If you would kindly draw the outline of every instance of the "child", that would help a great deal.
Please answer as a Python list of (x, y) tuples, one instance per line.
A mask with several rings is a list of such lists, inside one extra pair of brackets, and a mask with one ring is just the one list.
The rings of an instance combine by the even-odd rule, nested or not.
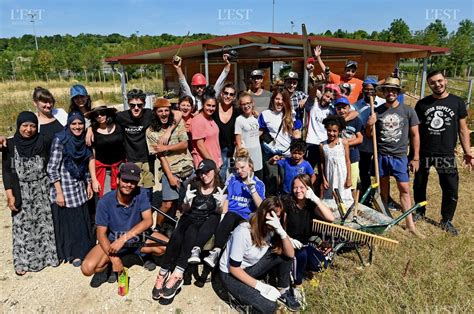
[(276, 163), (283, 172), (284, 173), (283, 180), (283, 190), (284, 194), (291, 194), (291, 187), (293, 180), (297, 175), (302, 174), (307, 174), (311, 177), (311, 181), (313, 185), (316, 180), (316, 176), (313, 169), (308, 161), (304, 160), (304, 156), (306, 152), (306, 144), (304, 140), (300, 139), (295, 139), (291, 141), (290, 147), (291, 157), (282, 158), (284, 157), (274, 156), (272, 159), (272, 163)]
[(333, 197), (332, 193), (335, 188), (337, 188), (343, 200), (352, 202), (352, 197), (350, 189), (351, 185), (351, 170), (349, 154), (349, 146), (347, 142), (341, 140), (340, 136), (345, 126), (345, 120), (341, 117), (331, 115), (324, 119), (323, 122), (327, 131), (328, 140), (320, 144), (321, 161), (320, 168), (320, 172), (323, 176), (323, 181), (324, 193), (323, 198), (328, 199), (332, 199)]
[(263, 164), (261, 147), (259, 137), (260, 137), (259, 124), (257, 119), (258, 115), (255, 111), (255, 107), (253, 99), (249, 93), (243, 92), (239, 98), (238, 102), (241, 110), (241, 115), (236, 118), (235, 129), (236, 150), (243, 148), (247, 149), (254, 164), (254, 172), (257, 177), (261, 179), (263, 178), (262, 174)]
[(363, 126), (361, 120), (357, 117), (347, 119), (348, 114), (351, 110), (349, 100), (345, 97), (341, 97), (336, 100), (335, 104), (337, 115), (345, 119), (346, 125), (342, 132), (341, 137), (346, 140), (349, 146), (350, 150), (349, 154), (350, 156), (351, 168), (351, 183), (352, 195), (354, 199), (357, 187), (357, 183), (359, 179), (359, 164), (360, 156), (359, 152), (358, 147), (363, 141), (362, 129)]

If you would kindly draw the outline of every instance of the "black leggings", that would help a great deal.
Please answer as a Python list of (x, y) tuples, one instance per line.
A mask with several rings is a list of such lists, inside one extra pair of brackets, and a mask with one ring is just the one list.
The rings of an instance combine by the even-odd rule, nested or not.
[(213, 234), (215, 235), (214, 244), (214, 248), (223, 248), (230, 234), (236, 227), (239, 224), (244, 220), (241, 216), (233, 212), (227, 212), (221, 222), (219, 224), (219, 220), (215, 221), (206, 221), (201, 228), (205, 231), (199, 233), (196, 240), (195, 245), (201, 248), (206, 244)]
[(163, 259), (162, 268), (170, 270), (175, 266), (184, 269), (188, 266), (187, 261), (191, 254), (191, 250), (195, 244), (194, 239), (196, 239), (201, 232), (206, 232), (205, 225), (208, 221), (219, 221), (220, 215), (217, 214), (209, 216), (207, 220), (196, 220), (196, 218), (185, 214), (180, 219), (172, 234), (167, 246), (166, 252)]

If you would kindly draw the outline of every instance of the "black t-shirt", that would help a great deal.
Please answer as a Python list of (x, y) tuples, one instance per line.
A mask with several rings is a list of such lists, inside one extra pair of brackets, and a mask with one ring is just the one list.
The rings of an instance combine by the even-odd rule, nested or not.
[(144, 108), (141, 117), (137, 119), (132, 118), (130, 110), (119, 112), (116, 116), (116, 121), (121, 127), (123, 131), (125, 154), (128, 162), (148, 162), (149, 160), (148, 151), (145, 133), (153, 118), (153, 114), (150, 109)]
[(464, 119), (467, 115), (466, 106), (462, 98), (455, 95), (449, 94), (447, 98), (437, 99), (431, 95), (424, 98), (417, 102), (415, 110), (420, 121), (419, 129), (420, 137), (420, 153), (425, 156), (438, 155), (453, 155), (457, 141), (457, 137), (459, 129), (459, 119)]
[(125, 159), (125, 152), (123, 142), (123, 135), (122, 128), (117, 124), (115, 124), (115, 130), (110, 134), (103, 134), (98, 132), (94, 129), (94, 140), (95, 158), (99, 161), (104, 164), (110, 165), (116, 163)]
[[(346, 121), (346, 126), (344, 130), (342, 132), (342, 138), (349, 139), (354, 138), (356, 137), (358, 132), (362, 132), (363, 125), (361, 120), (357, 117), (349, 121)], [(353, 163), (357, 162), (360, 160), (359, 145), (355, 145), (357, 146), (350, 146), (350, 162)]]
[[(226, 148), (233, 148), (235, 146), (234, 143), (235, 122), (239, 114), (238, 110), (235, 108), (233, 108), (232, 116), (227, 123), (223, 123), (220, 119), (219, 114), (219, 109), (217, 108), (212, 117), (216, 123), (219, 129), (219, 143), (221, 149)], [(233, 155), (233, 150), (231, 149), (229, 152), (228, 157)]]
[(43, 135), (45, 147), (47, 147), (48, 151), (50, 150), (52, 143), (55, 134), (64, 130), (64, 126), (57, 120), (53, 120), (55, 121), (45, 124), (41, 124), (40, 126), (40, 130), (39, 132)]
[(196, 196), (193, 198), (190, 210), (185, 213), (194, 219), (199, 220), (203, 220), (208, 219), (209, 215), (216, 214), (216, 202), (213, 196), (213, 194), (218, 191), (214, 190), (210, 195), (203, 195), (200, 188), (198, 183), (192, 183), (191, 188), (196, 190)]
[(312, 234), (312, 229), (313, 219), (318, 218), (315, 212), (316, 204), (308, 200), (307, 200), (304, 209), (299, 209), (296, 204), (296, 203), (291, 196), (283, 196), (282, 198), (283, 204), (286, 210), (287, 220), (287, 226), (286, 230), (288, 234), (291, 238), (296, 239), (305, 244), (307, 243)]

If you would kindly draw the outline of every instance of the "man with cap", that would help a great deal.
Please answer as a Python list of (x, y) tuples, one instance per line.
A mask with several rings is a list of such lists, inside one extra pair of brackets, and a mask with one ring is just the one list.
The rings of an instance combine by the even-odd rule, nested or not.
[[(370, 102), (370, 97), (374, 97), (374, 107), (376, 108), (386, 101), (376, 95), (376, 88), (378, 85), (376, 79), (369, 78), (363, 81), (363, 97), (353, 105), (358, 114), (363, 126), (363, 130), (365, 130), (368, 119), (371, 113)], [(360, 157), (359, 165), (361, 188), (362, 194), (368, 189), (371, 184), (370, 169), (372, 164), (373, 150), (372, 137), (363, 136), (363, 142), (358, 146)]]
[[(407, 211), (411, 206), (409, 183), (409, 174), (408, 169), (414, 173), (419, 170), (419, 162), (420, 158), (419, 154), (420, 140), (418, 129), (419, 121), (414, 109), (402, 103), (398, 102), (397, 98), (401, 90), (399, 78), (390, 77), (386, 79), (384, 84), (377, 87), (383, 94), (386, 100), (385, 104), (380, 106), (375, 109), (375, 113), (368, 118), (366, 130), (366, 136), (370, 137), (372, 134), (372, 127), (376, 128), (378, 156), (378, 165), (379, 169), (381, 194), (383, 202), (387, 207), (389, 196), (389, 188), (390, 176), (395, 177), (400, 198), (400, 202), (403, 212)], [(417, 236), (424, 237), (417, 232), (411, 213), (406, 219), (406, 229)], [(413, 156), (409, 162), (407, 155), (409, 146), (412, 146)]]
[(94, 275), (90, 283), (92, 287), (96, 288), (107, 281), (113, 283), (116, 279), (116, 273), (121, 272), (124, 268), (122, 260), (125, 255), (136, 254), (140, 256), (147, 254), (162, 255), (165, 251), (165, 247), (153, 241), (146, 238), (146, 234), (165, 242), (169, 239), (158, 233), (149, 231), (153, 223), (150, 201), (144, 188), (137, 187), (140, 179), (140, 168), (133, 163), (128, 162), (121, 165), (117, 181), (118, 187), (116, 191), (111, 191), (103, 196), (98, 202), (96, 215), (97, 235), (98, 243), (86, 256), (81, 266), (82, 273), (86, 276)]
[[(352, 60), (348, 60), (346, 63), (344, 73), (343, 75), (338, 75), (331, 72), (330, 73), (328, 81), (331, 83), (339, 84), (348, 83), (351, 85), (351, 89), (350, 93), (347, 97), (351, 104), (355, 103), (358, 99), (362, 91), (362, 80), (355, 78), (356, 70), (357, 72), (358, 63)], [(321, 58), (321, 46), (318, 46), (314, 49), (314, 53), (322, 70), (324, 71), (327, 68)]]
[[(150, 125), (146, 131), (146, 140), (149, 153), (157, 156), (154, 166), (156, 183), (161, 182), (162, 198), (161, 210), (166, 213), (171, 210), (180, 197), (180, 191), (184, 193), (183, 184), (194, 173), (193, 160), (188, 149), (188, 137), (185, 126), (181, 120), (171, 134), (168, 144), (164, 145), (160, 143), (160, 137), (174, 124), (174, 113), (171, 109), (171, 104), (169, 100), (164, 98), (157, 98), (154, 103), (153, 108), (154, 117)], [(158, 214), (155, 229), (162, 227), (164, 216)], [(156, 184), (154, 190), (158, 190)], [(173, 211), (170, 215), (174, 215)]]
[(360, 158), (358, 146), (362, 143), (363, 139), (363, 134), (362, 132), (363, 126), (361, 121), (358, 116), (348, 119), (349, 114), (351, 110), (351, 106), (348, 99), (345, 97), (339, 97), (335, 102), (335, 106), (337, 115), (345, 119), (346, 124), (344, 129), (342, 130), (341, 137), (346, 140), (349, 146), (350, 159), (351, 165), (351, 179), (352, 183), (351, 187), (353, 199), (356, 196), (357, 184), (359, 180), (359, 164)]
[[(191, 89), (188, 84), (185, 76), (181, 67), (182, 59), (180, 59), (179, 63), (173, 63), (173, 67), (174, 66), (178, 75), (178, 77), (182, 94), (181, 96), (189, 96), (192, 98), (195, 105), (198, 111), (202, 109), (202, 96), (204, 92), (204, 89), (207, 85), (207, 81), (205, 77), (202, 73), (197, 73), (193, 75), (191, 82)], [(226, 64), (223, 70), (218, 78), (215, 83), (214, 88), (216, 95), (219, 95), (221, 91), (227, 77), (230, 71), (231, 65), (228, 54), (224, 54), (223, 59)]]
[[(415, 174), (414, 189), (415, 202), (426, 201), (426, 190), (431, 166), (434, 166), (438, 174), (442, 192), (441, 215), (441, 228), (453, 235), (458, 235), (459, 231), (453, 226), (452, 221), (457, 206), (459, 178), (456, 163), (455, 151), (458, 135), (464, 154), (464, 162), (470, 169), (474, 164), (474, 156), (471, 150), (470, 132), (466, 122), (467, 112), (465, 103), (463, 99), (448, 92), (446, 88), (448, 82), (441, 71), (433, 71), (427, 75), (427, 82), (433, 94), (416, 102), (415, 110), (420, 120), (420, 170)], [(424, 217), (426, 208), (422, 207), (415, 215), (418, 219)]]
[(299, 81), (299, 76), (297, 72), (291, 71), (284, 76), (284, 87), (290, 96), (290, 100), (292, 105), (292, 107), (295, 113), (295, 120), (299, 120), (302, 121), (303, 117), (304, 107), (309, 95), (297, 89)]
[(248, 92), (252, 95), (255, 105), (256, 110), (260, 113), (267, 109), (269, 105), (272, 93), (270, 91), (263, 89), (264, 71), (260, 69), (256, 69), (251, 72), (250, 77), (250, 84)]

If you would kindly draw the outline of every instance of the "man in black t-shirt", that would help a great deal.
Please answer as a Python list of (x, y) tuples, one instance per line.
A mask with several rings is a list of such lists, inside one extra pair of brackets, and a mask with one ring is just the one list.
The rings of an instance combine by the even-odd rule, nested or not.
[[(441, 227), (448, 232), (454, 235), (458, 235), (458, 230), (451, 224), (457, 205), (459, 179), (454, 152), (457, 142), (458, 133), (464, 153), (464, 162), (470, 167), (474, 166), (474, 159), (470, 147), (470, 133), (466, 122), (467, 112), (465, 102), (459, 97), (451, 94), (446, 90), (447, 80), (441, 72), (433, 71), (426, 76), (428, 84), (433, 93), (417, 102), (415, 109), (420, 121), (419, 131), (420, 135), (420, 167), (415, 176), (414, 187), (414, 197), (416, 202), (426, 201), (426, 191), (430, 167), (434, 166), (438, 174), (442, 193), (441, 216), (442, 214)], [(418, 210), (416, 217), (420, 220), (425, 214), (425, 206)]]
[(152, 188), (154, 185), (154, 177), (149, 166), (153, 164), (152, 158), (154, 157), (149, 155), (147, 146), (145, 133), (153, 118), (153, 114), (150, 109), (144, 108), (146, 95), (143, 91), (136, 89), (131, 89), (127, 95), (127, 101), (130, 109), (118, 113), (116, 117), (116, 122), (120, 125), (123, 130), (124, 138), (124, 147), (127, 161), (137, 164), (141, 170), (141, 177), (139, 185), (145, 188)]

